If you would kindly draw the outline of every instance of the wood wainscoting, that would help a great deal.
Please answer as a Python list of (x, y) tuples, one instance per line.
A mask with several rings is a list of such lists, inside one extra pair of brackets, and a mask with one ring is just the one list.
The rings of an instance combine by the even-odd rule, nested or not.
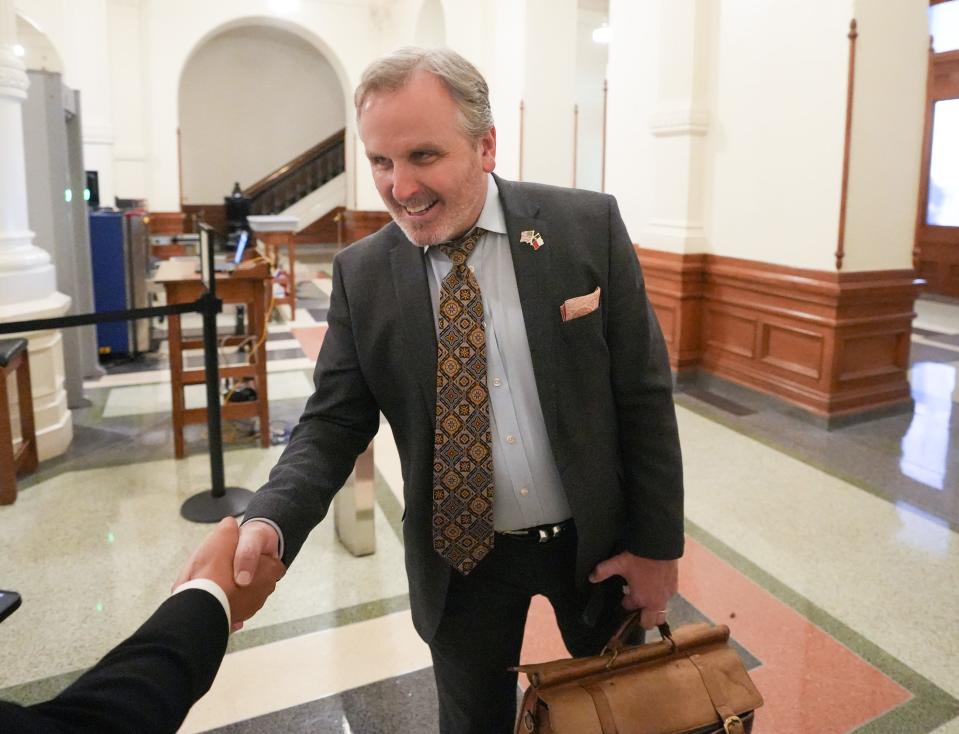
[[(221, 235), (226, 236), (228, 228), (225, 204), (184, 204), (182, 207), (184, 213), (192, 224), (197, 221), (204, 222), (210, 226)], [(192, 225), (188, 230), (193, 231)]]
[(706, 254), (682, 255), (643, 248), (635, 247), (643, 269), (647, 294), (657, 314), (668, 349), (671, 368), (680, 374), (700, 365), (702, 357), (702, 312), (705, 282)]
[(671, 365), (679, 374), (697, 367), (709, 373), (777, 397), (821, 417), (833, 419), (909, 403), (908, 364), (913, 307), (921, 282), (913, 270), (838, 273), (794, 268), (714, 255), (678, 255), (637, 247), (651, 301), (661, 322), (670, 352)]
[(347, 209), (342, 212), (339, 222), (341, 226), (338, 240), (340, 247), (344, 247), (365, 237), (376, 232), (391, 221), (389, 213), (385, 211), (363, 210), (351, 210)]
[(333, 209), (323, 216), (296, 233), (295, 239), (297, 244), (327, 244), (336, 243), (338, 238), (338, 226), (339, 218), (345, 209), (342, 205)]
[(185, 231), (186, 221), (186, 213), (177, 211), (175, 212), (156, 212), (149, 212), (148, 230), (151, 235), (163, 235), (163, 236), (180, 234)]

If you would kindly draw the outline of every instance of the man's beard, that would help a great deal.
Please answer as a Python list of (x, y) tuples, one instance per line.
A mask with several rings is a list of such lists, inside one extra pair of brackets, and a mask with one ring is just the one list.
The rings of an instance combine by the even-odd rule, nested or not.
[[(482, 210), (481, 204), (476, 216), (472, 216), (472, 211), (480, 198), (485, 202), (485, 173), (483, 173), (483, 186), (476, 185), (476, 195), (472, 200), (460, 203), (455, 209), (450, 208), (449, 200), (428, 190), (421, 199), (414, 199), (406, 203), (415, 208), (431, 200), (447, 208), (441, 220), (422, 227), (417, 227), (414, 219), (410, 219), (406, 212), (406, 206), (394, 200), (387, 202), (387, 208), (391, 216), (411, 243), (422, 248), (450, 241), (463, 234), (472, 227)], [(468, 175), (463, 182), (464, 189), (467, 185)]]

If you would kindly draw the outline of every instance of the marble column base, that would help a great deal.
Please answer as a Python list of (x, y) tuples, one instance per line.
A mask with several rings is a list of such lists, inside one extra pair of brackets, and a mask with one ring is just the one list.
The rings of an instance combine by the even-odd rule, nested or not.
[[(72, 415), (67, 407), (67, 398), (64, 386), (64, 357), (61, 333), (57, 330), (42, 330), (13, 335), (4, 335), (0, 338), (22, 337), (27, 338), (31, 372), (31, 385), (33, 398), (39, 460), (43, 461), (64, 453), (72, 441), (73, 432)], [(65, 314), (71, 305), (70, 297), (55, 291), (45, 298), (15, 305), (11, 304), (0, 306), (0, 323), (53, 317)], [(7, 387), (11, 402), (11, 409), (18, 417), (16, 392), (11, 388), (12, 380)], [(15, 418), (13, 427), (15, 442), (19, 441), (19, 420)]]

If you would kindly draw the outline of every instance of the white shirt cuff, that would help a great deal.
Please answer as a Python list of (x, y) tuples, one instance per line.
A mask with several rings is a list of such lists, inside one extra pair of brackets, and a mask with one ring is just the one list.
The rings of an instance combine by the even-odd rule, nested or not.
[(217, 583), (209, 579), (203, 578), (198, 578), (184, 583), (177, 587), (171, 594), (176, 594), (182, 591), (195, 588), (205, 590), (214, 596), (221, 604), (225, 613), (227, 622), (228, 634), (232, 629), (231, 615), (230, 611), (229, 602), (225, 592)]
[(277, 534), (278, 540), (278, 554), (280, 559), (282, 559), (284, 554), (284, 539), (282, 531), (276, 523), (268, 518), (260, 517), (254, 517), (245, 519), (241, 526), (252, 522), (261, 522), (267, 524), (274, 529)]

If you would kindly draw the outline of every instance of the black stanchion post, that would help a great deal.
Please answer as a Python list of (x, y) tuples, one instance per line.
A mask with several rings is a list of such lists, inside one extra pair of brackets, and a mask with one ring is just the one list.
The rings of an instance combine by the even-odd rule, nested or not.
[[(201, 273), (207, 290), (201, 298), (202, 306), (204, 362), (206, 380), (209, 452), (211, 469), (212, 489), (193, 496), (182, 505), (181, 514), (184, 518), (196, 522), (213, 523), (229, 516), (243, 515), (253, 493), (245, 488), (225, 486), (220, 405), (216, 315), (222, 310), (222, 302), (216, 296), (215, 272), (213, 262), (213, 232), (210, 227), (201, 224)], [(261, 431), (269, 428), (261, 426)]]

